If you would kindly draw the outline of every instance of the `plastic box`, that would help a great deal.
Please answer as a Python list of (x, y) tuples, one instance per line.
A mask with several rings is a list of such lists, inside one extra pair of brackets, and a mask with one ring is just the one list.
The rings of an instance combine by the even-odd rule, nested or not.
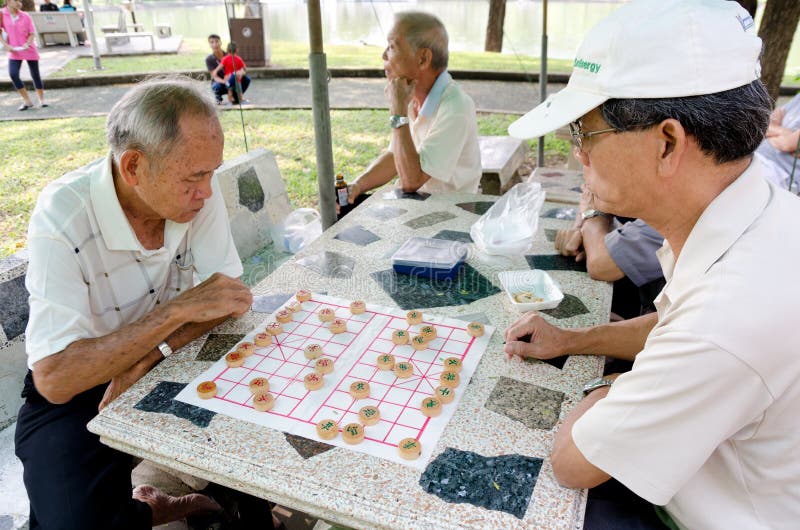
[(446, 280), (455, 278), (467, 257), (467, 245), (460, 242), (429, 238), (413, 237), (406, 241), (392, 256), (391, 260), (394, 271), (398, 273), (427, 277), (437, 280)]
[[(557, 283), (544, 271), (537, 269), (530, 270), (504, 271), (499, 273), (499, 279), (514, 307), (523, 312), (535, 310), (553, 309), (559, 305), (564, 296)], [(539, 302), (520, 303), (515, 300), (514, 295), (525, 291), (530, 292), (543, 300)]]

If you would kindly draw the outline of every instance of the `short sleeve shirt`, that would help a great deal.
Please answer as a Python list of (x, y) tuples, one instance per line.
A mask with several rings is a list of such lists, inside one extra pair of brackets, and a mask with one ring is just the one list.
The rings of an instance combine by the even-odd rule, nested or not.
[(212, 53), (207, 56), (205, 60), (207, 70), (212, 73), (218, 67), (220, 63), (220, 59), (216, 55)]
[(664, 238), (656, 230), (640, 219), (636, 219), (613, 230), (605, 236), (605, 245), (612, 259), (620, 270), (638, 287), (642, 286), (663, 276), (661, 268), (656, 253), (662, 246)]
[(213, 193), (193, 220), (187, 223), (166, 222), (163, 247), (153, 250), (144, 249), (134, 234), (116, 195), (109, 155), (59, 179), (47, 186), (39, 196), (28, 230), (29, 264), (26, 277), (26, 286), (29, 292), (30, 316), (26, 331), (26, 347), (29, 367), (42, 358), (58, 353), (77, 340), (105, 336), (134, 321), (216, 272), (235, 277), (242, 275), (242, 266), (232, 240), (225, 204), (216, 178), (212, 182)]
[(667, 242), (658, 254), (668, 283), (655, 302), (659, 317), (631, 371), (620, 376), (607, 395), (576, 421), (571, 432), (577, 447), (588, 460), (650, 502), (663, 506), (680, 528), (715, 529), (741, 528), (754, 529), (794, 528), (800, 518), (800, 415), (796, 412), (800, 397), (800, 329), (795, 318), (800, 294), (795, 272), (800, 259), (800, 238), (786, 238), (786, 226), (800, 226), (800, 199), (766, 181), (755, 162), (708, 206), (691, 231), (677, 260)]
[[(2, 17), (2, 26), (7, 35), (7, 41), (10, 46), (23, 46), (31, 34), (35, 34), (34, 24), (30, 16), (25, 11), (18, 11), (17, 16), (12, 16), (6, 7), (0, 10), (0, 17)], [(9, 59), (18, 60), (39, 60), (39, 55), (34, 41), (32, 41), (28, 49), (21, 51), (13, 51), (9, 52)]]
[(232, 56), (229, 54), (222, 57), (221, 63), (223, 66), (225, 78), (234, 72), (234, 69), (238, 71), (245, 68), (245, 64), (243, 60), (238, 56)]
[[(476, 112), (472, 99), (464, 93), (448, 72), (443, 71), (437, 79), (418, 113), (414, 112), (413, 106), (409, 106), (410, 132), (419, 156), (422, 170), (431, 177), (418, 191), (429, 193), (458, 192), (477, 193), (482, 172), (478, 137)], [(393, 143), (388, 150), (395, 152)]]
[[(765, 176), (780, 187), (788, 188), (790, 175), (794, 169), (794, 179), (793, 190), (796, 194), (800, 189), (800, 159), (795, 166), (795, 159), (791, 153), (781, 151), (772, 146), (767, 139), (763, 139), (756, 152), (756, 156), (764, 165)], [(800, 129), (800, 93), (789, 101), (784, 107), (785, 113), (781, 125), (787, 128), (795, 130)]]

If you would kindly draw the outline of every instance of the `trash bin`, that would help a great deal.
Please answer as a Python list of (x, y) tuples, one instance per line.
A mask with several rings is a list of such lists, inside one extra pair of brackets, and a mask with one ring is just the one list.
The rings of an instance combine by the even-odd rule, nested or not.
[(231, 38), (237, 45), (237, 53), (248, 66), (268, 66), (271, 58), (271, 53), (268, 20), (267, 2), (235, 0), (225, 3), (230, 27)]

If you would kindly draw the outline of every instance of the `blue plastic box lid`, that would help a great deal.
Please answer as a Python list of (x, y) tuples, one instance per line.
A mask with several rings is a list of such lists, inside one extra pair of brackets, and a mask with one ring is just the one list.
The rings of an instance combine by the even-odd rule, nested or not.
[(407, 267), (427, 269), (450, 270), (457, 267), (464, 262), (467, 256), (468, 247), (465, 243), (439, 239), (430, 238), (412, 237), (403, 244), (393, 255), (391, 259), (393, 266)]

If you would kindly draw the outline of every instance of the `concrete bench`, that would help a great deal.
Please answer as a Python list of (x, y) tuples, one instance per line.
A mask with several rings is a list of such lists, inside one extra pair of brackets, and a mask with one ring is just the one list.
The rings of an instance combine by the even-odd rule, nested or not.
[(528, 142), (507, 136), (479, 136), (479, 143), (482, 169), (481, 188), (483, 194), (501, 195), (514, 174), (526, 159), (529, 149)]
[(108, 52), (112, 52), (114, 46), (122, 46), (128, 44), (131, 38), (138, 37), (144, 37), (149, 39), (150, 43), (150, 50), (155, 50), (154, 34), (150, 32), (130, 32), (122, 33), (118, 32), (116, 33), (109, 33), (105, 35), (105, 39), (107, 50)]
[(82, 12), (29, 12), (35, 28), (36, 34), (39, 44), (43, 46), (48, 44), (46, 36), (54, 39), (50, 44), (63, 44), (68, 43), (73, 47), (78, 47), (78, 35), (83, 36), (84, 32), (81, 17)]

